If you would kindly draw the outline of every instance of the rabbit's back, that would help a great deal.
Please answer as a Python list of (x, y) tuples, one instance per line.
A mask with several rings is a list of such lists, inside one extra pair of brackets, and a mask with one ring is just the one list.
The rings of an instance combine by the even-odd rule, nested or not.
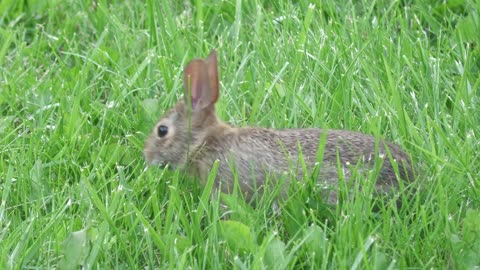
[[(302, 159), (311, 171), (316, 164), (320, 165), (319, 178), (319, 183), (334, 186), (338, 183), (338, 165), (342, 168), (342, 172), (347, 179), (350, 175), (349, 166), (355, 166), (358, 162), (362, 162), (366, 168), (371, 168), (375, 159), (375, 138), (361, 133), (339, 130), (326, 130), (314, 128), (304, 129), (288, 129), (280, 130), (256, 128), (233, 128), (222, 134), (217, 133), (208, 135), (202, 145), (193, 156), (193, 164), (201, 179), (205, 180), (214, 161), (219, 160), (220, 164), (217, 174), (217, 182), (224, 192), (230, 192), (233, 187), (233, 180), (236, 175), (243, 192), (248, 196), (263, 186), (267, 177), (274, 179), (284, 174), (294, 172), (299, 180), (303, 177)], [(397, 145), (378, 140), (377, 155), (384, 160), (376, 186), (386, 189), (395, 185), (397, 181), (389, 154), (398, 163), (400, 175), (404, 179), (412, 177), (410, 159)], [(324, 156), (322, 162), (316, 162), (320, 156)], [(319, 150), (319, 144), (324, 144), (323, 151)], [(386, 144), (388, 151), (386, 151), (384, 144)]]

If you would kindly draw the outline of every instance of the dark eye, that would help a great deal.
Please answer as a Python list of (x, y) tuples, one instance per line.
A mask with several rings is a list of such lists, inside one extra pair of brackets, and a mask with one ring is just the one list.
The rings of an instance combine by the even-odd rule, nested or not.
[(165, 137), (163, 136), (167, 135), (168, 131), (168, 127), (164, 125), (159, 125), (161, 126), (158, 126), (157, 132), (159, 137)]

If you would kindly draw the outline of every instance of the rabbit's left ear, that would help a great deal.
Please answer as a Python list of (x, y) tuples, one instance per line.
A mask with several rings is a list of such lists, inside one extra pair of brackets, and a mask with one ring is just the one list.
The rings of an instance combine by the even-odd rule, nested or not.
[(214, 105), (218, 98), (219, 94), (218, 67), (217, 58), (217, 54), (214, 49), (205, 60), (201, 59), (194, 59), (185, 67), (184, 74), (185, 100), (187, 104), (187, 96), (190, 94), (192, 110), (201, 110)]

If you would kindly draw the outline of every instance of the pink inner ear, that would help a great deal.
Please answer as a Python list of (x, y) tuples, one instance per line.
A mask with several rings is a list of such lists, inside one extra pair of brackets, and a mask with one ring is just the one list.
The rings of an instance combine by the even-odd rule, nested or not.
[(185, 102), (188, 96), (190, 93), (192, 109), (201, 109), (205, 106), (204, 104), (207, 100), (205, 101), (206, 95), (209, 91), (209, 83), (207, 69), (206, 69), (204, 61), (199, 59), (195, 59), (190, 62), (186, 67), (184, 71)]
[[(202, 95), (202, 93), (208, 92), (209, 86), (204, 84), (200, 84), (193, 87), (192, 85), (191, 98), (191, 105), (193, 110), (202, 109), (208, 106), (207, 101)], [(208, 85), (208, 80), (207, 83)]]
[(189, 92), (189, 87), (190, 89), (191, 105), (193, 110), (201, 110), (213, 105), (218, 100), (218, 87), (219, 89), (216, 51), (212, 51), (212, 53), (208, 56), (206, 60), (198, 59), (193, 60), (185, 67), (184, 74), (185, 99), (186, 103)]

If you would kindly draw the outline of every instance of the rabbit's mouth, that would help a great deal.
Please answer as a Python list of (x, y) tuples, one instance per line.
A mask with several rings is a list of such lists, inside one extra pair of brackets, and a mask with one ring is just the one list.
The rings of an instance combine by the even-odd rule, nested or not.
[(166, 167), (168, 163), (167, 162), (156, 159), (154, 159), (148, 162), (148, 164), (152, 166), (156, 166), (161, 168), (165, 168)]
[(154, 165), (162, 169), (168, 169), (175, 170), (176, 166), (173, 166), (175, 165), (166, 161), (155, 160), (153, 165)]
[(162, 169), (165, 169), (168, 163), (164, 162), (160, 162), (155, 165)]

